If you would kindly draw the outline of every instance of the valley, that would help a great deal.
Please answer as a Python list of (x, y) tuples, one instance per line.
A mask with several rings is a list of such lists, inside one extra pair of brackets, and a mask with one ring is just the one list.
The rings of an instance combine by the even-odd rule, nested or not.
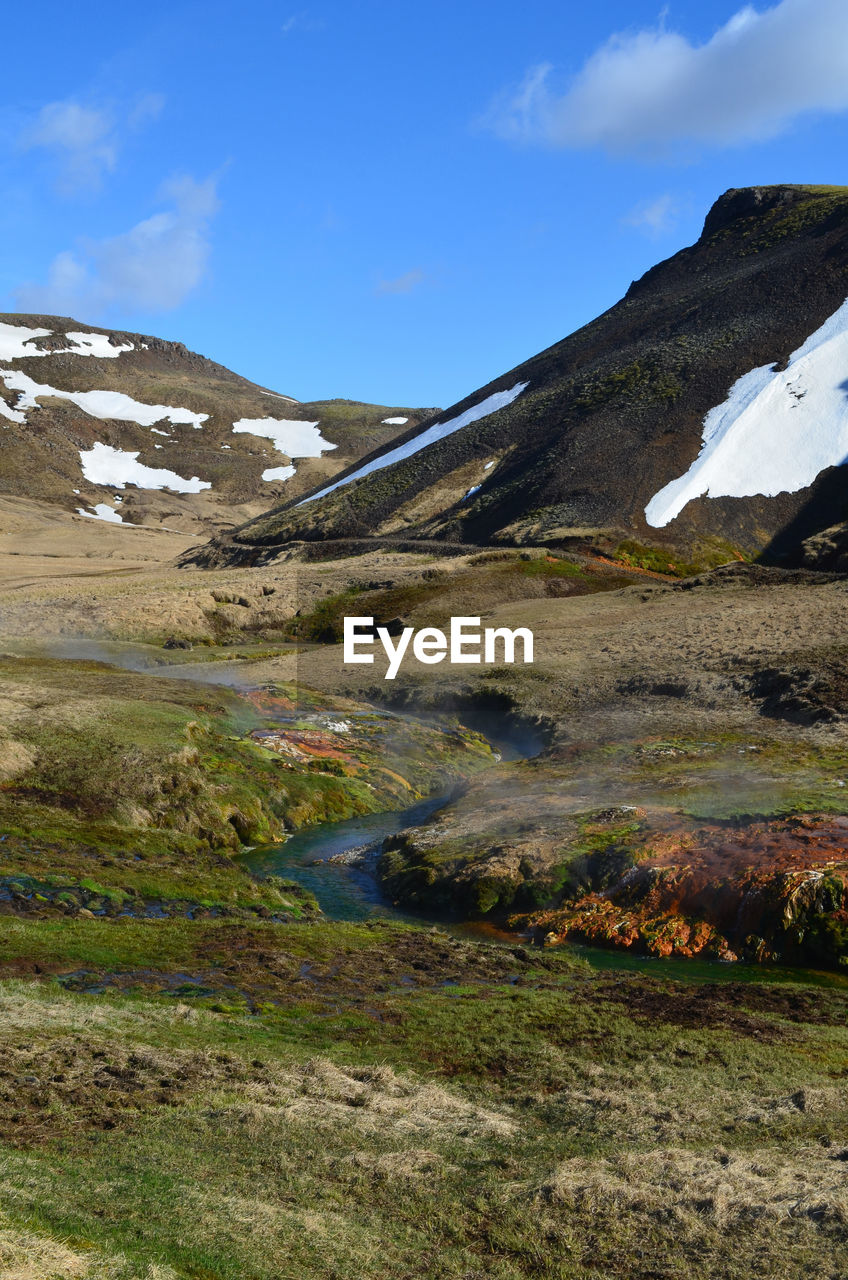
[[(0, 486), (0, 1274), (7, 1280), (460, 1280), (841, 1277), (848, 1271), (845, 1077), (848, 1000), (848, 654), (841, 470), (829, 461), (794, 493), (692, 494), (664, 524), (649, 524), (644, 510), (668, 485), (697, 482), (704, 419), (753, 368), (795, 354), (844, 302), (845, 190), (774, 187), (721, 197), (697, 245), (654, 269), (599, 321), (443, 412), (289, 399), (269, 413), (266, 392), (174, 344), (41, 316), (1, 318)], [(533, 634), (533, 662), (507, 662), (496, 648), (473, 664), (449, 661), (451, 618)], [(435, 628), (447, 634), (444, 662), (412, 643), (387, 681), (392, 646), (372, 644), (373, 663), (345, 661), (345, 618), (368, 617), (391, 638)], [(156, 426), (93, 412), (92, 392), (150, 406)], [(777, 276), (798, 293), (794, 312), (762, 312)], [(162, 470), (212, 489), (147, 488)], [(141, 468), (85, 476), (93, 461)]]
[[(4, 1254), (58, 1277), (339, 1276), (654, 1276), (660, 1250), (666, 1273), (740, 1277), (751, 1268), (840, 1276), (845, 1264), (842, 1162), (846, 987), (838, 894), (799, 897), (788, 928), (776, 880), (756, 947), (727, 933), (728, 894), (751, 895), (747, 868), (842, 881), (841, 782), (848, 780), (841, 687), (843, 579), (740, 566), (691, 580), (554, 551), (430, 555), (379, 550), (344, 560), (288, 560), (252, 569), (182, 570), (163, 560), (85, 557), (85, 573), (63, 576), (4, 563), (2, 840), (0, 844), (0, 981), (5, 1069), (0, 1075)], [(339, 623), (348, 602), (376, 618), (438, 623), (461, 609), (535, 630), (534, 666), (407, 668), (387, 684), (378, 665), (344, 667)], [(309, 861), (382, 837), (363, 870)], [(515, 732), (522, 758), (496, 760), (486, 738)], [(632, 867), (651, 883), (615, 895)]]

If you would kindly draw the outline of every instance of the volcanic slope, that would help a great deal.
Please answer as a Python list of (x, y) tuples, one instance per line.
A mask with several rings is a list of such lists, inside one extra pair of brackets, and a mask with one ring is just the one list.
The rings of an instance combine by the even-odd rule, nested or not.
[(848, 187), (784, 186), (730, 189), (712, 206), (698, 242), (647, 272), (613, 308), (571, 336), (491, 382), (442, 414), (418, 425), (304, 498), (301, 494), (200, 554), (200, 562), (246, 562), (269, 558), (286, 542), (370, 538), (475, 544), (584, 542), (610, 550), (651, 548), (702, 564), (763, 552), (797, 555), (804, 537), (846, 518), (842, 464), (848, 453)]
[(414, 426), (433, 412), (339, 400), (307, 404), (256, 385), (180, 344), (149, 336), (93, 328), (63, 317), (0, 314), (0, 503), (24, 499), (102, 521), (205, 534), (242, 523), (281, 501), (284, 495), (301, 496), (392, 438), (407, 424)]

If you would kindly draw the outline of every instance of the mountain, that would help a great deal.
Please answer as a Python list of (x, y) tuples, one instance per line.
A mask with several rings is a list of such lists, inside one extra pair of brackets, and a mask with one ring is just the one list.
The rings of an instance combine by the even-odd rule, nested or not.
[(848, 188), (780, 185), (729, 190), (710, 209), (700, 239), (633, 282), (620, 302), (578, 332), (512, 369), (441, 414), (419, 423), (307, 496), (300, 494), (200, 553), (200, 562), (248, 562), (270, 558), (287, 542), (351, 539), (412, 542), (543, 544), (583, 542), (607, 550), (709, 563), (757, 553), (798, 557), (803, 539), (848, 517), (843, 463), (848, 447)]
[(291, 493), (297, 497), (325, 482), (395, 436), (400, 428), (417, 424), (433, 411), (371, 405), (345, 400), (305, 403), (256, 385), (178, 343), (152, 337), (85, 326), (65, 317), (0, 314), (0, 494), (37, 499), (95, 519), (208, 533), (244, 522)]

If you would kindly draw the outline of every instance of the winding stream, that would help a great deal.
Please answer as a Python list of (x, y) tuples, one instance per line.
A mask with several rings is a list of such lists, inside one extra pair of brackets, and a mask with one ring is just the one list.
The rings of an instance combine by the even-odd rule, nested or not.
[[(447, 794), (422, 800), (405, 810), (364, 815), (350, 819), (313, 825), (296, 832), (286, 842), (256, 847), (239, 859), (253, 874), (262, 877), (273, 874), (292, 880), (314, 893), (327, 919), (343, 921), (360, 921), (376, 915), (407, 919), (383, 897), (373, 868), (381, 845), (386, 837), (422, 823), (447, 802)], [(367, 864), (363, 867), (328, 860), (365, 847)]]
[[(376, 917), (419, 923), (433, 923), (432, 919), (400, 910), (385, 898), (376, 877), (376, 861), (385, 838), (423, 823), (451, 799), (452, 791), (425, 798), (401, 811), (379, 813), (303, 828), (285, 842), (256, 847), (242, 855), (243, 864), (258, 877), (276, 874), (294, 881), (315, 894), (327, 920), (361, 921)], [(48, 653), (66, 659), (99, 660), (115, 667), (246, 690), (254, 686), (250, 678), (258, 676), (248, 655), (241, 660), (187, 661), (183, 654), (163, 656), (158, 647), (129, 642), (59, 641), (46, 646), (25, 640), (8, 642), (12, 651)], [(645, 972), (676, 981), (765, 982), (805, 983), (830, 987), (848, 988), (848, 975), (836, 972), (743, 963), (728, 964), (698, 959), (655, 958), (571, 942), (567, 949), (596, 969)], [(486, 737), (502, 759), (511, 761), (535, 757), (543, 750), (544, 740), (531, 728), (506, 724), (502, 713), (462, 714), (463, 721)], [(514, 944), (519, 940), (486, 921), (441, 923), (453, 932)], [(405, 720), (409, 713), (373, 708), (371, 713)], [(356, 861), (347, 864), (343, 855), (352, 853)]]
[[(376, 861), (384, 838), (422, 824), (449, 801), (452, 792), (424, 798), (404, 810), (363, 815), (350, 819), (318, 824), (299, 830), (283, 843), (258, 846), (241, 856), (242, 864), (260, 878), (273, 874), (293, 881), (314, 893), (326, 917), (331, 920), (358, 921), (377, 916), (406, 920), (417, 918), (394, 907), (383, 894), (376, 876)], [(531, 729), (518, 728), (504, 736), (502, 725), (500, 735), (487, 726), (478, 726), (502, 760), (519, 760), (537, 755), (544, 746), (541, 736)], [(364, 854), (361, 865), (344, 863), (342, 855)]]

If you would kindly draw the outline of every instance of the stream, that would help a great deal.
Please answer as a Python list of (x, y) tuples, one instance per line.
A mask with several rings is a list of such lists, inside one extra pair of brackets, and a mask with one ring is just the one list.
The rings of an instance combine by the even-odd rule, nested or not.
[[(264, 877), (273, 874), (293, 881), (314, 893), (327, 919), (342, 921), (360, 921), (377, 916), (400, 920), (417, 919), (412, 914), (403, 912), (384, 897), (376, 876), (376, 863), (383, 841), (389, 836), (424, 823), (451, 799), (451, 791), (422, 799), (402, 810), (362, 815), (351, 819), (316, 824), (297, 831), (284, 842), (255, 847), (241, 856), (240, 862), (254, 875)], [(475, 723), (473, 727), (483, 733), (501, 759), (511, 761), (533, 757), (543, 749), (543, 738), (531, 728), (517, 728), (505, 735), (502, 722), (498, 733), (491, 725)], [(357, 861), (351, 865), (341, 859), (345, 854), (353, 854)]]
[[(385, 838), (424, 823), (452, 798), (453, 790), (422, 799), (400, 811), (369, 814), (301, 829), (284, 842), (246, 849), (240, 860), (247, 869), (259, 877), (275, 874), (300, 884), (314, 894), (327, 919), (353, 922), (379, 918), (418, 923), (436, 923), (433, 919), (400, 910), (384, 897), (376, 875), (376, 861)], [(656, 958), (570, 942), (567, 949), (595, 969), (649, 973), (679, 982), (762, 982), (797, 983), (848, 988), (848, 976), (837, 972), (744, 963), (725, 964), (714, 960)], [(159, 647), (129, 642), (96, 642), (88, 640), (57, 641), (49, 645), (50, 655), (67, 659), (98, 660), (115, 667), (246, 690), (252, 686), (250, 657), (242, 654), (239, 660), (192, 661), (177, 653), (164, 660)], [(531, 727), (507, 724), (503, 713), (476, 711), (462, 716), (463, 722), (483, 735), (503, 760), (532, 759), (544, 749), (543, 737)], [(521, 939), (485, 921), (439, 922), (453, 933), (513, 945)], [(43, 653), (47, 647), (25, 640), (9, 642), (9, 649)], [(373, 708), (371, 714), (405, 719), (410, 713)], [(353, 862), (345, 862), (345, 854), (353, 854)]]

